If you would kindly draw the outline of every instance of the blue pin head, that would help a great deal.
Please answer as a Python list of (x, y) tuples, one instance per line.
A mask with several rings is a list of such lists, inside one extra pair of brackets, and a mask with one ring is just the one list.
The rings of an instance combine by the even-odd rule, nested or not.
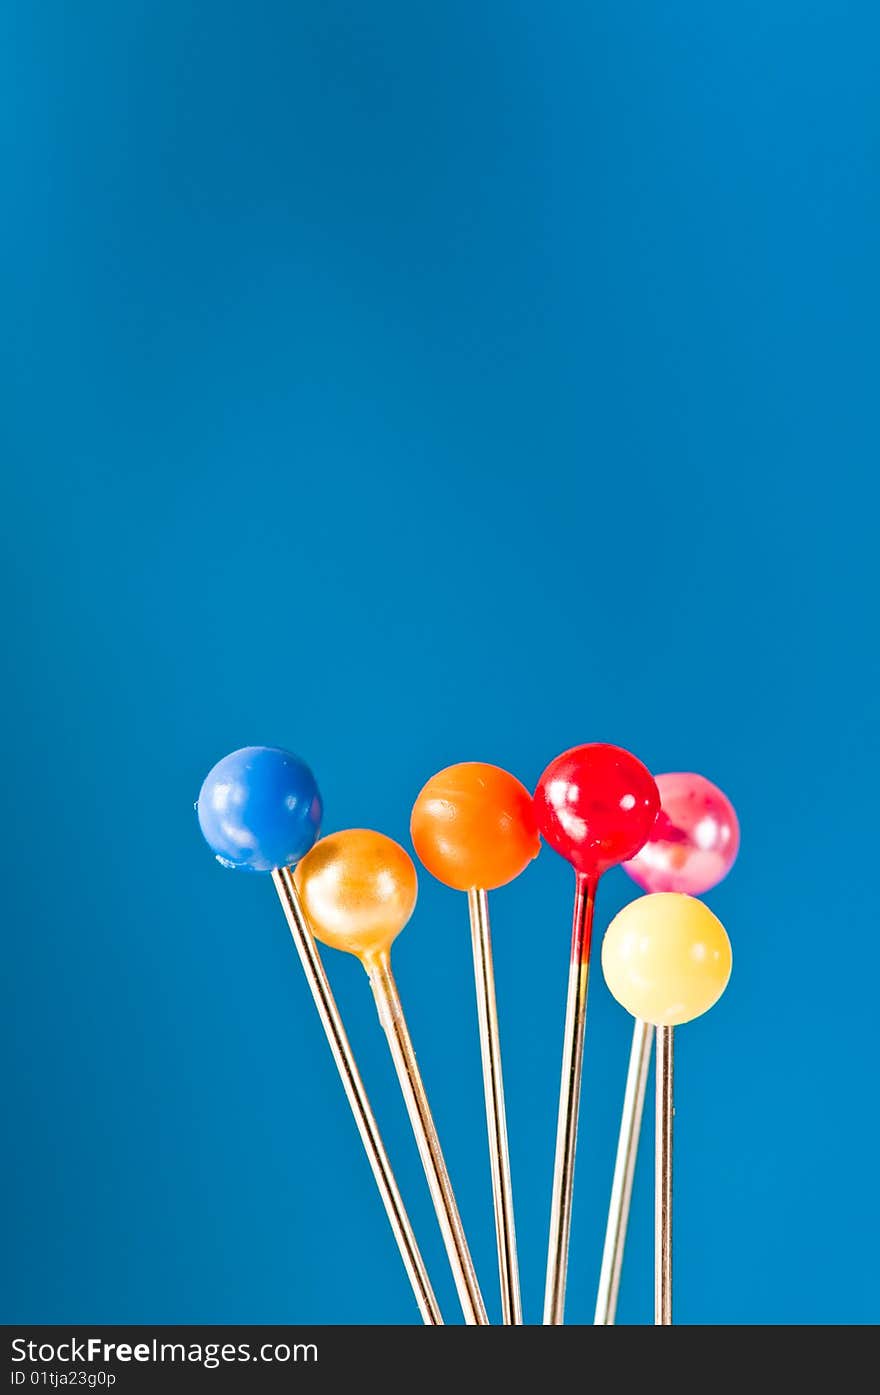
[(316, 781), (309, 767), (297, 756), (281, 748), (259, 746), (240, 749), (223, 758), (211, 769), (202, 786), (196, 808), (202, 833), (222, 866), (264, 873), (299, 861), (317, 840), (322, 813), (322, 804)]

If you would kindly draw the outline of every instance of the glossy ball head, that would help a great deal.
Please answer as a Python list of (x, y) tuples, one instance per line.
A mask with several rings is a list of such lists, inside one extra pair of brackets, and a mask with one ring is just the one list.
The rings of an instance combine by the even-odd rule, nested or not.
[(473, 888), (489, 890), (505, 885), (516, 878), (541, 849), (532, 799), (527, 789), (514, 776), (494, 765), (474, 762), (452, 765), (432, 777), (419, 793), (412, 811), (410, 830), (416, 853), (427, 870), (442, 883), (464, 892)]
[(383, 834), (370, 830), (354, 829), (332, 834), (320, 840), (298, 865), (294, 874), (305, 912), (316, 938), (325, 944), (365, 958), (385, 952), (412, 916), (417, 897), (417, 873), (412, 859), (401, 846)]
[(721, 997), (731, 975), (732, 951), (724, 926), (702, 902), (681, 893), (656, 893), (641, 897), (624, 907), (612, 921), (604, 938), (601, 954), (603, 972), (610, 992), (632, 1016), (654, 1025), (676, 1026), (701, 1016)]
[(297, 862), (313, 845), (318, 835), (322, 813), (322, 802), (312, 771), (299, 757), (279, 747), (245, 747), (224, 757), (211, 769), (202, 786), (197, 803), (199, 823), (205, 839), (222, 866), (264, 873)]
[(656, 776), (661, 808), (648, 840), (632, 860), (624, 863), (624, 871), (647, 892), (675, 891), (700, 896), (720, 882), (731, 869), (739, 850), (739, 826), (734, 808), (723, 792), (703, 776), (693, 773), (669, 773)]
[(554, 759), (541, 777), (534, 797), (539, 831), (548, 843), (574, 867), (577, 873), (594, 879), (612, 866), (633, 857), (648, 838), (661, 803), (655, 780), (641, 761), (621, 747), (602, 743), (590, 743), (573, 748)]

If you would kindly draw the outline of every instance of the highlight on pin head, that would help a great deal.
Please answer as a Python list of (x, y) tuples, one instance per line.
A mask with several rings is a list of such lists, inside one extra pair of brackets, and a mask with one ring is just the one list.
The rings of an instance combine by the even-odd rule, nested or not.
[(655, 776), (662, 806), (647, 841), (633, 859), (623, 864), (624, 869), (635, 882), (648, 892), (676, 891), (701, 896), (727, 876), (736, 859), (739, 847), (739, 825), (733, 805), (719, 788), (703, 776), (692, 772), (677, 772)]
[(222, 866), (249, 871), (268, 872), (296, 863), (312, 846), (318, 835), (322, 814), (322, 804), (316, 781), (309, 767), (297, 755), (278, 747), (255, 746), (239, 749), (222, 758), (210, 771), (203, 782), (196, 806), (201, 832)]
[(602, 943), (601, 963), (609, 991), (632, 1016), (656, 1026), (677, 1026), (701, 1016), (718, 1001), (728, 984), (732, 966), (732, 949), (724, 926), (702, 901), (681, 893), (652, 893), (627, 904), (612, 921)]
[(353, 829), (332, 834), (318, 841), (297, 866), (294, 877), (308, 921), (317, 939), (328, 945), (364, 958), (385, 952), (412, 916), (418, 895), (416, 868), (406, 850), (389, 837), (373, 830)]
[(465, 892), (472, 889), (492, 890), (514, 880), (541, 849), (534, 807), (529, 791), (512, 775), (497, 766), (479, 762), (465, 762), (448, 767), (434, 775), (420, 791), (413, 808), (410, 827), (412, 841), (418, 857), (431, 874), (446, 885)]
[(534, 799), (539, 830), (546, 841), (584, 876), (595, 878), (612, 866), (633, 857), (648, 838), (660, 807), (660, 797), (654, 778), (640, 760), (622, 748), (607, 743), (590, 743), (569, 749), (552, 761), (540, 778)]

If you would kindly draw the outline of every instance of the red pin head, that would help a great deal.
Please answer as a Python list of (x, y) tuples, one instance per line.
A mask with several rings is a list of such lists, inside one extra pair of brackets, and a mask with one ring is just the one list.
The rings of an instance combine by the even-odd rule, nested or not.
[(554, 759), (541, 776), (534, 799), (539, 830), (549, 844), (572, 864), (578, 874), (594, 880), (611, 866), (633, 857), (648, 839), (661, 803), (656, 783), (647, 768), (628, 751), (610, 744), (592, 743), (573, 748)]

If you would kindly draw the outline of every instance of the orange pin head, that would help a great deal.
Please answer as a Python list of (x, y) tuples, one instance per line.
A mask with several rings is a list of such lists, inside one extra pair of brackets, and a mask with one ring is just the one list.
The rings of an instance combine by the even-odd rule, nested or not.
[(432, 777), (421, 790), (411, 814), (411, 834), (416, 853), (428, 871), (445, 885), (461, 890), (498, 888), (516, 878), (541, 849), (533, 802), (527, 789), (513, 775), (491, 764), (468, 762), (450, 766)]
[(296, 867), (294, 877), (309, 923), (317, 939), (329, 946), (349, 952), (364, 960), (385, 953), (411, 917), (417, 898), (417, 876), (413, 861), (401, 846), (383, 834), (371, 830), (355, 829), (332, 834), (318, 841)]

